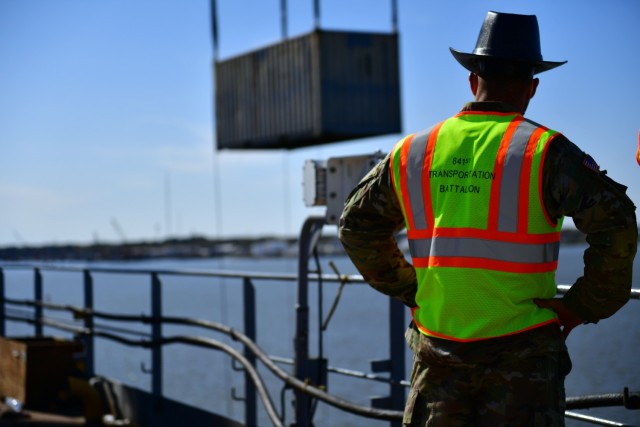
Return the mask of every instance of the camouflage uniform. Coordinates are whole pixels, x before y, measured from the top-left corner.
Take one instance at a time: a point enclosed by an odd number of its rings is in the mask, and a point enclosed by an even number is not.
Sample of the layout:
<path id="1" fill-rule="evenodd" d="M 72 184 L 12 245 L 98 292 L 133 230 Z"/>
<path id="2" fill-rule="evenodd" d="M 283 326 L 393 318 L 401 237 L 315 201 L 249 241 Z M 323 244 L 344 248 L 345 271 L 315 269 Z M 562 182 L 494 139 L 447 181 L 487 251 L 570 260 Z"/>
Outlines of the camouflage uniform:
<path id="1" fill-rule="evenodd" d="M 419 332 L 412 326 L 407 331 L 407 340 L 415 355 L 411 388 L 405 410 L 404 425 L 411 426 L 501 425 L 562 426 L 564 407 L 564 377 L 572 369 L 564 341 L 557 325 L 549 325 L 511 336 L 468 343 L 461 343 L 429 337 Z M 587 322 L 594 322 L 612 315 L 628 301 L 631 282 L 633 261 L 637 248 L 637 229 L 634 205 L 625 193 L 626 188 L 607 177 L 605 172 L 601 172 L 593 160 L 562 135 L 557 135 L 549 146 L 543 167 L 543 201 L 550 218 L 571 216 L 577 229 L 587 235 L 588 246 L 584 255 L 584 273 L 563 297 L 566 306 Z M 378 291 L 398 299 L 410 307 L 414 307 L 417 285 L 415 271 L 398 247 L 394 236 L 405 227 L 403 215 L 391 181 L 390 161 L 388 156 L 364 178 L 347 199 L 339 228 L 340 238 L 347 253 L 366 281 Z M 471 102 L 462 111 L 513 111 L 508 105 L 495 102 Z"/>

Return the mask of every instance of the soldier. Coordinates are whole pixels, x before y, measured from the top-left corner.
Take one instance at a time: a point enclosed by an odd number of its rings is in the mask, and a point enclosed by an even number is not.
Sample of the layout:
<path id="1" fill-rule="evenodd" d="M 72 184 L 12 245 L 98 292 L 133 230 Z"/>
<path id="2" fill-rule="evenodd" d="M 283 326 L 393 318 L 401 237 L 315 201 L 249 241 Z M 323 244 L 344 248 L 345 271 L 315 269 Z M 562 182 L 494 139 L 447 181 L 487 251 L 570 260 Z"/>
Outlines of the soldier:
<path id="1" fill-rule="evenodd" d="M 469 81 L 475 100 L 465 105 L 460 113 L 428 129 L 402 138 L 387 157 L 364 178 L 347 199 L 339 228 L 340 238 L 351 260 L 371 286 L 411 307 L 413 322 L 405 335 L 415 355 L 410 390 L 403 417 L 405 426 L 564 426 L 564 379 L 572 367 L 564 340 L 574 327 L 611 316 L 628 301 L 637 239 L 635 207 L 625 193 L 626 188 L 610 179 L 592 158 L 559 133 L 523 117 L 540 81 L 533 76 L 565 63 L 543 61 L 540 49 L 537 17 L 489 12 L 481 29 L 474 52 L 470 54 L 450 49 L 456 60 L 470 72 Z M 555 271 L 557 267 L 562 217 L 571 216 L 577 228 L 585 234 L 588 244 L 584 258 L 584 273 L 561 299 L 556 297 Z M 412 263 L 406 261 L 393 236 L 406 228 Z"/>

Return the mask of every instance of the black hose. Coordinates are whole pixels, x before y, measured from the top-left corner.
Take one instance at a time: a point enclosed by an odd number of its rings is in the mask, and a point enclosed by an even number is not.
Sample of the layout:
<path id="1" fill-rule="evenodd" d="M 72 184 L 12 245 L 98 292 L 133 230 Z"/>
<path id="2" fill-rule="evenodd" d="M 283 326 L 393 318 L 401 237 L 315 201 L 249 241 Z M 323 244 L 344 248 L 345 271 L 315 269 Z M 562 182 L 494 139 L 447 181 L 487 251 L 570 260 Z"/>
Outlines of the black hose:
<path id="1" fill-rule="evenodd" d="M 246 357 L 232 347 L 213 339 L 203 337 L 183 336 L 175 336 L 163 338 L 157 341 L 145 340 L 136 340 L 124 338 L 120 336 L 109 333 L 97 331 L 87 331 L 86 328 L 68 325 L 60 322 L 44 319 L 39 323 L 77 334 L 89 334 L 118 342 L 125 345 L 149 348 L 159 345 L 166 345 L 176 343 L 190 344 L 195 346 L 213 348 L 224 352 L 240 362 L 249 374 L 264 405 L 266 411 L 274 426 L 281 427 L 285 427 L 276 410 L 262 378 L 255 368 Z M 29 323 L 36 323 L 37 320 L 8 316 L 9 319 L 26 321 Z"/>
<path id="2" fill-rule="evenodd" d="M 75 317 L 79 318 L 88 315 L 105 319 L 124 321 L 139 321 L 145 323 L 152 323 L 157 322 L 197 326 L 227 334 L 250 350 L 277 377 L 290 386 L 335 407 L 367 418 L 382 419 L 392 421 L 400 421 L 404 415 L 401 411 L 387 410 L 361 406 L 330 394 L 294 377 L 282 369 L 263 352 L 258 345 L 245 335 L 225 325 L 201 319 L 193 319 L 178 317 L 163 317 L 156 319 L 149 316 L 131 315 L 119 315 L 78 308 L 73 306 L 29 301 L 20 301 L 5 299 L 9 303 L 42 306 L 46 308 L 72 311 Z M 137 345 L 148 347 L 155 345 L 152 341 L 136 341 L 124 339 L 115 335 L 92 331 L 87 332 L 84 328 L 74 328 L 75 333 L 91 334 L 115 340 L 124 344 Z"/>
<path id="3" fill-rule="evenodd" d="M 11 300 L 6 297 L 5 301 L 10 303 L 34 306 L 40 306 L 51 309 L 66 310 L 72 311 L 76 317 L 81 318 L 88 315 L 105 319 L 124 321 L 139 321 L 143 323 L 153 323 L 157 322 L 196 326 L 226 334 L 242 344 L 250 351 L 276 376 L 288 386 L 294 388 L 325 402 L 330 405 L 354 414 L 370 418 L 398 421 L 402 419 L 402 411 L 385 410 L 360 406 L 338 397 L 329 394 L 324 391 L 296 378 L 282 369 L 252 340 L 244 334 L 230 327 L 212 321 L 171 316 L 167 317 L 155 318 L 148 316 L 119 315 L 78 308 L 73 306 L 40 302 Z M 164 338 L 158 342 L 143 340 L 136 341 L 123 338 L 116 335 L 97 331 L 88 331 L 84 328 L 64 326 L 56 322 L 48 322 L 42 319 L 42 323 L 68 330 L 75 333 L 92 334 L 113 340 L 129 345 L 148 347 L 176 342 L 182 342 L 194 345 L 207 346 L 219 349 L 238 359 L 246 367 L 245 362 L 251 366 L 247 359 L 231 347 L 208 338 L 183 336 Z M 624 394 L 616 393 L 589 395 L 566 398 L 566 409 L 583 409 L 595 407 L 616 406 L 626 406 Z M 253 367 L 248 370 L 252 379 L 258 388 L 263 387 L 262 379 Z M 270 411 L 278 418 L 269 395 L 260 395 L 266 407 L 271 407 Z M 34 319 L 7 317 L 12 319 L 36 323 Z M 637 397 L 634 392 L 629 400 L 634 402 Z"/>

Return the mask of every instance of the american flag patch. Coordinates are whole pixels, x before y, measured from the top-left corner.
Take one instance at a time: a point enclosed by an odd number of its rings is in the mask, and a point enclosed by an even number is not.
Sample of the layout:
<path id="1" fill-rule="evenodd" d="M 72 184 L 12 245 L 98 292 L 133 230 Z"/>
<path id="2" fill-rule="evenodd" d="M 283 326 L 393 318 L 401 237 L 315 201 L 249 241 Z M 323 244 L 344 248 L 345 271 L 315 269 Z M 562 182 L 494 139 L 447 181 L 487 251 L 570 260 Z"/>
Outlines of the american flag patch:
<path id="1" fill-rule="evenodd" d="M 599 172 L 599 166 L 595 161 L 590 155 L 586 155 L 583 160 L 582 163 L 585 167 L 595 172 Z"/>

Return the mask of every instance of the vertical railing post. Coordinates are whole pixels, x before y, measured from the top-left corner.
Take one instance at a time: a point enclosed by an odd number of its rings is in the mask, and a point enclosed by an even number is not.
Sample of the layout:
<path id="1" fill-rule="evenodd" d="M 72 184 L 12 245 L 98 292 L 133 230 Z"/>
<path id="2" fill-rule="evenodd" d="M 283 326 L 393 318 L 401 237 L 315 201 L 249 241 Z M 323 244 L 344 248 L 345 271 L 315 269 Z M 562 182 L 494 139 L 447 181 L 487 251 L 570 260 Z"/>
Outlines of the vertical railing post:
<path id="1" fill-rule="evenodd" d="M 152 319 L 151 330 L 153 345 L 151 350 L 152 354 L 152 394 L 156 399 L 156 403 L 159 404 L 162 394 L 162 347 L 159 342 L 162 338 L 162 324 L 160 320 L 162 316 L 161 282 L 157 272 L 152 273 L 151 294 L 151 313 Z"/>
<path id="2" fill-rule="evenodd" d="M 302 381 L 310 381 L 309 341 L 308 273 L 309 275 L 308 265 L 309 259 L 320 237 L 325 221 L 325 217 L 308 217 L 303 226 L 299 240 L 298 269 L 298 283 L 296 313 L 296 330 L 294 340 L 294 369 L 296 378 Z M 311 398 L 303 392 L 295 390 L 295 427 L 308 427 L 312 425 Z"/>
<path id="3" fill-rule="evenodd" d="M 95 373 L 95 341 L 93 333 L 94 324 L 93 313 L 94 304 L 93 291 L 93 279 L 90 270 L 84 270 L 83 274 L 84 296 L 84 307 L 92 313 L 84 317 L 84 326 L 88 332 L 83 338 L 85 350 L 85 374 L 87 378 L 93 377 Z"/>
<path id="4" fill-rule="evenodd" d="M 405 388 L 400 383 L 405 377 L 405 348 L 404 331 L 406 327 L 405 322 L 405 307 L 401 302 L 390 297 L 389 310 L 390 315 L 389 324 L 389 338 L 391 367 L 390 368 L 390 376 L 393 382 L 391 386 L 390 395 L 390 409 L 402 411 L 404 407 L 405 399 Z M 403 424 L 399 421 L 391 421 L 390 427 L 399 427 Z"/>
<path id="5" fill-rule="evenodd" d="M 42 274 L 39 268 L 34 268 L 34 299 L 36 303 L 34 312 L 35 316 L 35 324 L 34 331 L 36 337 L 43 337 L 43 326 L 42 322 L 43 318 L 43 307 L 41 304 L 43 301 L 43 285 Z"/>
<path id="6" fill-rule="evenodd" d="M 384 409 L 397 410 L 402 411 L 404 407 L 405 397 L 405 389 L 400 383 L 405 377 L 405 344 L 404 340 L 405 318 L 405 309 L 403 304 L 399 301 L 389 297 L 389 335 L 388 339 L 389 349 L 389 359 L 375 360 L 371 362 L 371 368 L 373 372 L 388 372 L 391 380 L 389 394 L 388 396 L 376 396 L 371 398 L 371 403 L 373 407 Z M 390 421 L 390 427 L 400 427 L 401 423 L 398 421 Z"/>
<path id="7" fill-rule="evenodd" d="M 253 341 L 256 342 L 255 290 L 250 278 L 245 277 L 243 283 L 243 293 L 244 331 L 245 335 Z M 245 372 L 245 425 L 248 427 L 253 427 L 257 426 L 257 405 L 256 401 L 257 397 L 255 385 L 248 372 Z M 256 355 L 245 346 L 244 355 L 255 368 L 256 363 Z"/>
<path id="8" fill-rule="evenodd" d="M 0 268 L 0 336 L 6 336 L 5 323 L 5 292 L 4 269 Z"/>

